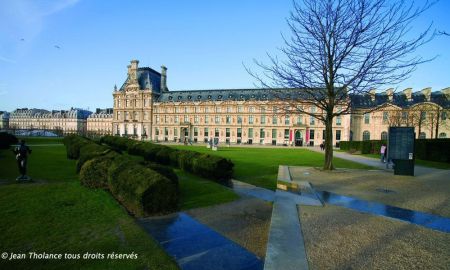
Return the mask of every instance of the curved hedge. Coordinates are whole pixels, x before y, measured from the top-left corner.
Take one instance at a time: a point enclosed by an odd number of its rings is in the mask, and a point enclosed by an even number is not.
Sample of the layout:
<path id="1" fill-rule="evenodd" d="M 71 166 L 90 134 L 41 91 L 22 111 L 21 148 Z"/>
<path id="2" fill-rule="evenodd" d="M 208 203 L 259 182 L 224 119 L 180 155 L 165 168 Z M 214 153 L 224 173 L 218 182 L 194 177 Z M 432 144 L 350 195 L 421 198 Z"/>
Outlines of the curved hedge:
<path id="1" fill-rule="evenodd" d="M 89 160 L 99 156 L 104 155 L 112 151 L 109 147 L 97 144 L 97 143 L 91 141 L 81 146 L 79 150 L 79 157 L 76 166 L 76 172 L 80 172 L 81 168 L 85 162 Z"/>
<path id="2" fill-rule="evenodd" d="M 124 205 L 130 212 L 139 217 L 147 215 L 170 213 L 176 210 L 178 206 L 178 186 L 173 181 L 153 170 L 143 165 L 130 160 L 116 159 L 110 168 L 108 180 L 109 188 L 114 197 Z"/>
<path id="3" fill-rule="evenodd" d="M 86 144 L 91 142 L 89 139 L 75 135 L 69 135 L 65 137 L 64 136 L 63 142 L 66 147 L 67 157 L 69 159 L 78 159 L 80 154 L 80 148 Z"/>
<path id="4" fill-rule="evenodd" d="M 125 138 L 109 136 L 104 136 L 100 141 L 108 145 L 119 149 L 123 151 L 128 151 L 129 154 L 142 156 L 146 161 L 155 162 L 159 164 L 175 166 L 185 171 L 191 172 L 200 176 L 208 178 L 220 183 L 229 184 L 229 181 L 232 177 L 234 164 L 228 159 L 221 157 L 188 150 L 179 150 L 161 145 L 154 144 L 147 142 L 139 142 Z"/>
<path id="5" fill-rule="evenodd" d="M 92 159 L 85 162 L 80 171 L 80 176 L 79 176 L 81 184 L 87 187 L 92 188 L 97 188 L 108 189 L 108 171 L 113 161 L 113 157 L 99 157 Z"/>

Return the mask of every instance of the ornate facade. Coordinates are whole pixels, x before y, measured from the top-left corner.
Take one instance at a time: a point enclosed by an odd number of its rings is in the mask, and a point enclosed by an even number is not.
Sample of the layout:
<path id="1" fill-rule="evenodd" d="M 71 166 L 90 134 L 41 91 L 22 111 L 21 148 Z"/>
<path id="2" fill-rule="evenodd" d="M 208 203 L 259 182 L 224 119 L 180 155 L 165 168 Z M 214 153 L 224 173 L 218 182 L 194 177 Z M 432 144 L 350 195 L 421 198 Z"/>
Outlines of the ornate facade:
<path id="1" fill-rule="evenodd" d="M 8 129 L 9 127 L 9 120 L 10 114 L 8 112 L 4 111 L 0 111 L 0 130 L 4 129 Z"/>
<path id="2" fill-rule="evenodd" d="M 312 117 L 296 113 L 295 108 L 290 108 L 288 104 L 277 99 L 272 91 L 264 89 L 203 90 L 191 91 L 169 91 L 167 87 L 167 70 L 163 65 L 160 73 L 148 67 L 138 68 L 138 60 L 133 60 L 128 67 L 128 78 L 120 88 L 115 87 L 113 94 L 114 100 L 113 134 L 146 140 L 173 142 L 204 142 L 210 139 L 215 139 L 222 143 L 235 143 L 277 145 L 317 145 L 323 142 L 324 134 L 324 125 Z M 350 116 L 346 115 L 335 119 L 333 139 L 333 143 L 349 139 L 350 133 Z M 279 93 L 286 95 L 293 93 L 292 89 L 279 89 Z M 302 95 L 301 90 L 297 90 L 296 95 Z M 305 108 L 314 111 L 315 107 Z M 308 106 L 300 103 L 296 106 Z"/>
<path id="3" fill-rule="evenodd" d="M 87 126 L 88 134 L 99 135 L 112 135 L 112 126 L 113 110 L 112 108 L 109 108 L 105 109 L 96 109 L 96 112 L 91 114 L 87 119 Z"/>
<path id="4" fill-rule="evenodd" d="M 24 108 L 20 109 L 17 109 L 10 114 L 9 125 L 9 129 L 27 129 L 31 130 L 35 129 L 44 130 L 50 130 L 59 131 L 65 134 L 73 133 L 84 134 L 87 129 L 87 118 L 92 112 L 86 110 L 73 108 L 69 110 L 57 110 L 49 111 L 41 109 L 33 109 Z"/>

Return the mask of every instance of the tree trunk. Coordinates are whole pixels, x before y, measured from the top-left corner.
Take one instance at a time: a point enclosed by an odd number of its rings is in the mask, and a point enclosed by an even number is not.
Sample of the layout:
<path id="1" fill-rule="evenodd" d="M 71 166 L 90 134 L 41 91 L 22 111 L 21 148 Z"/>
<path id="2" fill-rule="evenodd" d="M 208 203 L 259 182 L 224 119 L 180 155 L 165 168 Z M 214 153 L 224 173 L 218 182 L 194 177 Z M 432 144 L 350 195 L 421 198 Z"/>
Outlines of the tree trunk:
<path id="1" fill-rule="evenodd" d="M 323 169 L 326 170 L 332 170 L 334 169 L 333 162 L 333 144 L 332 123 L 332 117 L 328 116 L 327 117 L 325 123 L 325 135 L 326 133 L 325 142 L 325 159 Z"/>
<path id="2" fill-rule="evenodd" d="M 435 137 L 437 140 L 438 136 L 439 128 L 440 117 L 441 113 L 439 108 L 437 111 L 436 126 L 435 133 Z"/>

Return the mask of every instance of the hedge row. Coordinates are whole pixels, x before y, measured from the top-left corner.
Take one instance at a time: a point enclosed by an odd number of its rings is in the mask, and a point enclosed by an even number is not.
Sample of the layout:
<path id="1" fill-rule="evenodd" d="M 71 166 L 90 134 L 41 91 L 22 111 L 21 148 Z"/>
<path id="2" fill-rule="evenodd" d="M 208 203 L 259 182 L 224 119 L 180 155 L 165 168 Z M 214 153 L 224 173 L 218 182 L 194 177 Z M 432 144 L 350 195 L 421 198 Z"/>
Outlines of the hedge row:
<path id="1" fill-rule="evenodd" d="M 450 163 L 450 139 L 415 139 L 415 157 L 418 159 L 433 161 L 444 162 Z M 359 151 L 363 154 L 379 154 L 382 143 L 388 144 L 386 141 L 340 141 L 340 149 L 347 151 Z"/>
<path id="2" fill-rule="evenodd" d="M 339 146 L 341 150 L 350 151 L 355 152 L 353 151 L 357 151 L 363 154 L 379 154 L 380 152 L 381 145 L 388 143 L 384 140 L 374 140 L 370 141 L 341 141 Z"/>
<path id="3" fill-rule="evenodd" d="M 17 137 L 13 135 L 6 132 L 0 132 L 0 149 L 7 149 L 13 144 L 17 144 L 18 142 L 18 141 Z"/>
<path id="4" fill-rule="evenodd" d="M 128 151 L 129 154 L 142 156 L 147 161 L 155 162 L 159 164 L 176 166 L 181 169 L 223 184 L 229 184 L 229 181 L 232 177 L 234 164 L 228 159 L 222 157 L 186 150 L 179 150 L 165 146 L 145 142 L 139 142 L 125 138 L 109 136 L 104 136 L 100 141 L 121 151 Z"/>
<path id="5" fill-rule="evenodd" d="M 79 169 L 81 185 L 91 188 L 100 188 L 109 190 L 114 197 L 130 212 L 137 216 L 142 216 L 169 213 L 175 211 L 178 207 L 179 192 L 177 175 L 170 168 L 157 164 L 146 162 L 139 162 L 121 154 L 104 145 L 100 145 L 95 142 L 85 138 L 77 136 L 68 136 L 64 140 L 69 158 L 78 157 L 77 168 Z"/>

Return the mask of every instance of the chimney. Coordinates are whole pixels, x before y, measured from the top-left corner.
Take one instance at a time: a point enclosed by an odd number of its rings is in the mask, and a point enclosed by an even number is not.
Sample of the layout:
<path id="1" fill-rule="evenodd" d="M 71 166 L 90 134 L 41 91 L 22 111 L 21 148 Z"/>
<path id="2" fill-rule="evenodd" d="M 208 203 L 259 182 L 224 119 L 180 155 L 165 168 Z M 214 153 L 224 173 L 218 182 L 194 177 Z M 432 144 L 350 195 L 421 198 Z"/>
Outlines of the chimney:
<path id="1" fill-rule="evenodd" d="M 450 99 L 450 87 L 448 87 L 441 90 L 441 92 L 448 98 L 446 99 Z"/>
<path id="2" fill-rule="evenodd" d="M 394 90 L 393 88 L 390 88 L 386 90 L 385 93 L 388 97 L 388 100 L 391 102 L 393 99 L 393 91 L 394 93 L 393 89 Z"/>
<path id="3" fill-rule="evenodd" d="M 130 63 L 132 64 L 128 65 L 128 73 L 130 80 L 130 84 L 137 84 L 137 73 L 138 65 L 139 61 L 137 60 L 131 60 Z"/>
<path id="4" fill-rule="evenodd" d="M 167 84 L 167 69 L 163 64 L 161 67 L 161 90 L 162 92 L 166 92 L 168 91 Z"/>
<path id="5" fill-rule="evenodd" d="M 430 101 L 431 99 L 431 90 L 432 88 L 430 87 L 426 87 L 428 88 L 425 88 L 420 91 L 425 97 L 426 101 Z"/>
<path id="6" fill-rule="evenodd" d="M 407 101 L 411 101 L 412 99 L 412 88 L 407 88 L 402 91 L 403 92 L 405 96 Z"/>
<path id="7" fill-rule="evenodd" d="M 369 92 L 370 97 L 372 101 L 374 101 L 376 96 L 376 89 L 371 89 Z"/>

